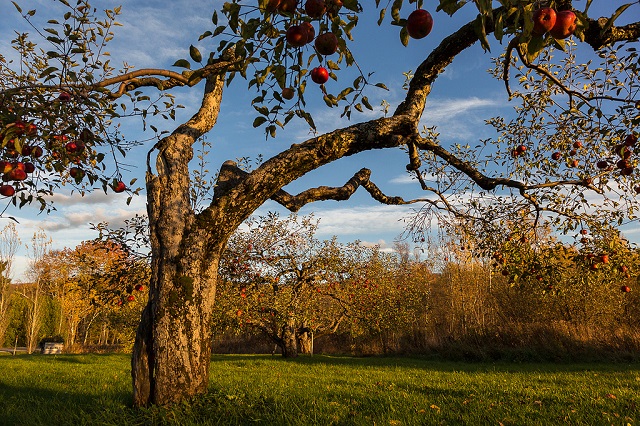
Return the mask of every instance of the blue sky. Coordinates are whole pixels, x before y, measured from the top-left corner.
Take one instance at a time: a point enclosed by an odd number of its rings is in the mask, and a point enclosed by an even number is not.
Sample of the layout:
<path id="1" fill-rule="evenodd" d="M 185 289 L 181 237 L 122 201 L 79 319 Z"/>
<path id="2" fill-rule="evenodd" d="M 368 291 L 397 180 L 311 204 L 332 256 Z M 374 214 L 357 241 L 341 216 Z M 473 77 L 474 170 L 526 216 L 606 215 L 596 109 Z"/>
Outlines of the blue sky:
<path id="1" fill-rule="evenodd" d="M 209 39 L 198 42 L 200 33 L 212 29 L 210 18 L 214 9 L 220 7 L 221 1 L 113 1 L 101 0 L 94 3 L 98 9 L 111 8 L 121 4 L 123 13 L 118 20 L 124 26 L 115 29 L 116 36 L 109 48 L 114 66 L 125 62 L 138 68 L 167 67 L 180 58 L 187 58 L 189 45 L 195 44 L 206 55 L 218 45 Z M 503 47 L 491 39 L 493 53 L 485 54 L 479 45 L 471 47 L 450 65 L 433 87 L 423 119 L 425 125 L 438 127 L 443 143 L 466 142 L 473 143 L 492 134 L 492 130 L 484 125 L 484 120 L 495 115 L 508 115 L 512 110 L 501 82 L 492 79 L 486 70 L 492 66 L 491 57 L 499 55 Z M 377 14 L 372 6 L 361 18 L 361 22 L 354 34 L 356 40 L 350 47 L 364 72 L 376 72 L 371 80 L 385 82 L 390 91 L 372 90 L 367 93 L 373 107 L 379 106 L 383 99 L 391 103 L 391 112 L 403 97 L 403 73 L 414 69 L 443 38 L 474 17 L 473 8 L 452 18 L 441 12 L 435 13 L 436 0 L 425 2 L 425 7 L 433 14 L 435 23 L 432 33 L 422 40 L 410 40 L 409 47 L 403 47 L 399 39 L 399 28 L 384 24 L 381 28 L 376 25 Z M 23 243 L 28 243 L 36 228 L 42 228 L 53 240 L 53 248 L 73 247 L 82 241 L 96 237 L 87 224 L 108 221 L 115 227 L 134 215 L 145 213 L 145 197 L 136 197 L 127 207 L 124 194 L 104 194 L 101 190 L 84 197 L 63 192 L 53 196 L 57 211 L 49 215 L 38 214 L 35 207 L 9 211 L 19 221 L 18 230 Z M 225 92 L 218 124 L 208 137 L 212 145 L 208 168 L 215 171 L 224 160 L 245 157 L 255 158 L 260 154 L 268 158 L 295 143 L 311 137 L 307 124 L 294 121 L 274 139 L 265 140 L 263 129 L 252 129 L 253 116 L 250 101 L 255 95 L 239 77 Z M 343 241 L 359 240 L 389 248 L 404 229 L 403 218 L 409 217 L 416 206 L 391 207 L 379 205 L 360 189 L 349 201 L 316 203 L 302 208 L 301 214 L 314 213 L 320 220 L 318 237 L 327 238 L 338 234 Z M 388 194 L 412 198 L 421 196 L 418 186 L 408 178 L 405 168 L 407 157 L 400 149 L 365 153 L 338 161 L 310 174 L 285 189 L 295 192 L 317 185 L 342 186 L 361 166 L 372 169 L 372 180 Z M 328 109 L 324 104 L 319 88 L 308 86 L 305 96 L 320 134 L 350 124 L 339 116 L 342 108 Z M 0 51 L 9 56 L 8 44 L 12 31 L 23 24 L 11 3 L 4 0 L 0 10 Z M 199 87 L 174 92 L 177 102 L 187 107 L 178 111 L 177 123 L 188 118 L 198 104 L 203 89 Z M 143 184 L 146 147 L 132 152 L 124 161 L 135 165 L 124 181 L 136 176 Z M 37 16 L 50 18 L 51 0 L 21 2 L 23 9 L 37 9 Z M 139 120 L 131 119 L 123 123 L 124 135 L 132 139 L 145 139 Z M 27 261 L 26 250 L 22 250 L 15 262 L 14 277 L 19 280 Z M 361 121 L 382 115 L 380 107 L 374 112 L 352 115 L 352 122 Z M 273 210 L 287 213 L 275 203 L 268 203 L 259 210 L 258 214 Z M 640 241 L 640 231 L 628 228 L 626 237 Z M 594 2 L 592 10 L 596 12 L 598 6 L 624 3 L 620 1 Z M 156 123 L 160 129 L 173 130 L 174 123 L 162 121 Z M 326 87 L 336 93 L 342 87 L 330 80 Z M 337 74 L 346 81 L 353 81 L 348 71 Z M 637 7 L 629 15 L 637 19 Z M 403 11 L 405 17 L 411 10 L 407 5 Z"/>

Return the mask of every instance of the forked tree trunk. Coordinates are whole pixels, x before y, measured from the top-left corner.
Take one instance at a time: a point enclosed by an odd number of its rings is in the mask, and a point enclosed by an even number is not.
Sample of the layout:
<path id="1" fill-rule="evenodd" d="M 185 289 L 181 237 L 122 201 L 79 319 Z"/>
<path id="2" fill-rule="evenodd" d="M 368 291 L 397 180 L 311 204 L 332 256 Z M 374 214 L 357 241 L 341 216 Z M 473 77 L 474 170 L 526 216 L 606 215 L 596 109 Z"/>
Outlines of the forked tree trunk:
<path id="1" fill-rule="evenodd" d="M 214 218 L 197 216 L 191 207 L 188 163 L 193 157 L 192 144 L 215 125 L 222 95 L 223 77 L 211 77 L 207 82 L 202 106 L 196 115 L 157 145 L 156 174 L 147 172 L 148 210 L 152 258 L 149 300 L 144 310 L 137 332 L 132 359 L 132 370 L 134 401 L 135 406 L 146 406 L 150 404 L 167 405 L 206 391 L 208 384 L 212 334 L 211 322 L 219 257 L 232 229 L 218 224 Z"/>

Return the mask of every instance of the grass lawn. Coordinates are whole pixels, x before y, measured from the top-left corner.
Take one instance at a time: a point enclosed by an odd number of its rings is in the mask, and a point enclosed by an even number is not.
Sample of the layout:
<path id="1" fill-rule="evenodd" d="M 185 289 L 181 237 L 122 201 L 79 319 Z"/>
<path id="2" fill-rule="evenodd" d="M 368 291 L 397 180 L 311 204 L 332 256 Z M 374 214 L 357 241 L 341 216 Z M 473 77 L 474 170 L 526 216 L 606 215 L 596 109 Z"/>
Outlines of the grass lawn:
<path id="1" fill-rule="evenodd" d="M 288 360 L 268 355 L 235 355 L 215 356 L 212 360 L 210 391 L 207 395 L 169 409 L 155 407 L 139 410 L 131 408 L 129 355 L 1 355 L 0 360 L 0 425 L 207 425 L 424 425 L 439 424 L 462 425 L 640 425 L 640 364 L 459 363 L 395 357 L 363 358 L 316 356 Z"/>

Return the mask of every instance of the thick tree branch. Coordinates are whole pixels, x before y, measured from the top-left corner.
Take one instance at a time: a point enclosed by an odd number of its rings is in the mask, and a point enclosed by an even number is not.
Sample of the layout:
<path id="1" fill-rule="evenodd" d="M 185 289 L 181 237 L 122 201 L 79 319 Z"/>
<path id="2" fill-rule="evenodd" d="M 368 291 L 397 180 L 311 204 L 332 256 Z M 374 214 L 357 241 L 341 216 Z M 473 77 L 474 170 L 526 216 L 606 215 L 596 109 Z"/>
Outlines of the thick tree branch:
<path id="1" fill-rule="evenodd" d="M 585 42 L 591 46 L 596 51 L 620 41 L 634 41 L 640 39 L 640 22 L 632 23 L 624 26 L 618 27 L 613 26 L 606 31 L 602 32 L 607 23 L 608 19 L 603 17 L 596 20 L 594 19 L 589 19 L 589 26 L 585 34 Z"/>

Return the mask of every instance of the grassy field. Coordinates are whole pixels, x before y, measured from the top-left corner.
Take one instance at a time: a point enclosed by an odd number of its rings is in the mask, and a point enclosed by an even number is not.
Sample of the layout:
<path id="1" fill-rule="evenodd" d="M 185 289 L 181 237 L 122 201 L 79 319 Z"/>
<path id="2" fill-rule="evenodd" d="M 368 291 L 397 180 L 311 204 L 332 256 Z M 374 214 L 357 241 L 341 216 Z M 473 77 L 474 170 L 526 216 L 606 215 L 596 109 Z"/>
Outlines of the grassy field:
<path id="1" fill-rule="evenodd" d="M 360 358 L 317 356 L 286 360 L 266 355 L 250 356 L 215 356 L 212 361 L 212 384 L 208 395 L 169 409 L 157 408 L 138 410 L 130 408 L 129 356 L 124 355 L 2 355 L 0 359 L 0 425 L 204 425 L 425 425 L 438 424 L 461 425 L 640 425 L 640 364 L 525 364 L 457 363 L 408 358 Z"/>

